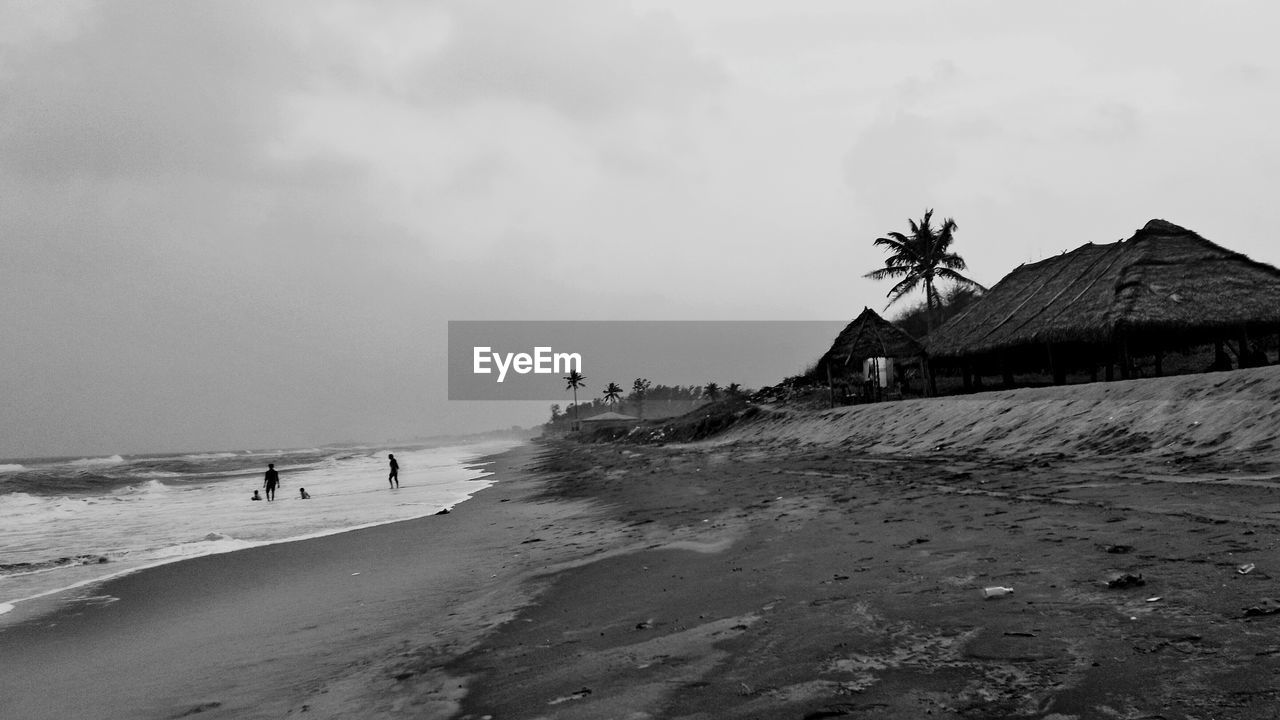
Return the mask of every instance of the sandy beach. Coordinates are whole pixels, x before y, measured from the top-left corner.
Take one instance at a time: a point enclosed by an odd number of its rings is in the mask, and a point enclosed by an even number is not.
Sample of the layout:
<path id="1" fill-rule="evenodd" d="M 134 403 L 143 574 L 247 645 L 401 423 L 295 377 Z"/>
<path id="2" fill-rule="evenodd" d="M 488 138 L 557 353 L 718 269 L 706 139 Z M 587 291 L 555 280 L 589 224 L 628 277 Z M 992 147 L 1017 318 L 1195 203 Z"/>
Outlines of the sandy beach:
<path id="1" fill-rule="evenodd" d="M 312 539 L 199 558 L 150 569 L 109 582 L 92 591 L 92 598 L 67 604 L 54 599 L 18 604 L 16 624 L 0 633 L 0 718 L 167 718 L 199 713 L 202 718 L 273 718 L 310 710 L 317 717 L 400 717 L 410 705 L 419 716 L 444 717 L 453 712 L 457 685 L 435 680 L 422 658 L 461 647 L 507 618 L 504 613 L 521 604 L 526 592 L 513 568 L 531 531 L 569 516 L 586 517 L 583 502 L 533 502 L 538 485 L 519 469 L 533 454 L 528 447 L 495 457 L 488 468 L 503 480 L 456 507 L 451 513 Z M 425 678 L 430 688 L 417 693 Z"/>
<path id="2" fill-rule="evenodd" d="M 266 718 L 270 717 L 573 718 L 1273 718 L 1280 658 L 1280 587 L 1278 418 L 1280 371 L 1266 368 L 1214 375 L 1008 392 L 811 412 L 768 412 L 714 439 L 691 445 L 533 443 L 497 457 L 497 483 L 443 516 L 174 564 L 113 581 L 96 593 L 116 600 L 79 603 L 0 634 L 6 664 L 0 672 L 0 715 L 7 717 Z M 1008 595 L 984 598 L 988 587 L 1012 588 Z"/>

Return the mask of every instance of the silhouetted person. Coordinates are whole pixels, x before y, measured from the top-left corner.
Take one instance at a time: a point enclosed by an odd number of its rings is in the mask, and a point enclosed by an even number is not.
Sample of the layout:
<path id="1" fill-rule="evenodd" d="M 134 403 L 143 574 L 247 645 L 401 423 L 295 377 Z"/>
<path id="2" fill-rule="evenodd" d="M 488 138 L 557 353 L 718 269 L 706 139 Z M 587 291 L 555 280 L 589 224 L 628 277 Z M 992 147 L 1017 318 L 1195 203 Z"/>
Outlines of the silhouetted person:
<path id="1" fill-rule="evenodd" d="M 276 488 L 280 484 L 278 472 L 274 468 L 274 464 L 269 462 L 269 468 L 266 472 L 264 478 L 264 487 L 266 491 L 266 497 L 268 501 L 273 501 L 275 496 Z"/>
<path id="2" fill-rule="evenodd" d="M 398 475 L 399 466 L 393 454 L 388 455 L 390 463 L 389 484 L 392 488 L 399 488 Z"/>
<path id="3" fill-rule="evenodd" d="M 251 498 L 252 501 L 260 501 L 263 499 L 259 493 L 258 489 L 255 489 Z"/>
<path id="4" fill-rule="evenodd" d="M 304 488 L 300 488 L 300 499 L 311 499 L 310 495 Z"/>

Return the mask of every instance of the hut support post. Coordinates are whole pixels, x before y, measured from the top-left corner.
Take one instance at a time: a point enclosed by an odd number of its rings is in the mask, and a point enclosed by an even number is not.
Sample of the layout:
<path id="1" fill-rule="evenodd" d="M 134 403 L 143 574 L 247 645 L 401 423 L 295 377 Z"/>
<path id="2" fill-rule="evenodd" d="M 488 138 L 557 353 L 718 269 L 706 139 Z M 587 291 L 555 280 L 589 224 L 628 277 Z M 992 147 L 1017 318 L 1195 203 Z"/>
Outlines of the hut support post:
<path id="1" fill-rule="evenodd" d="M 1248 334 L 1245 328 L 1241 327 L 1239 331 L 1238 340 L 1239 349 L 1238 358 L 1238 367 L 1242 369 L 1252 366 Z"/>
<path id="2" fill-rule="evenodd" d="M 973 377 L 970 362 L 966 359 L 963 364 L 962 371 L 962 383 L 964 391 L 971 391 L 973 388 Z"/>
<path id="3" fill-rule="evenodd" d="M 829 393 L 829 407 L 834 408 L 835 404 L 834 388 L 830 364 L 829 361 L 826 365 L 826 371 Z"/>
<path id="4" fill-rule="evenodd" d="M 1127 380 L 1131 378 L 1131 362 L 1129 349 L 1129 345 L 1127 339 L 1122 339 L 1120 346 L 1120 376 L 1122 380 Z"/>
<path id="5" fill-rule="evenodd" d="M 1053 344 L 1049 343 L 1046 347 L 1050 368 L 1054 385 L 1065 385 L 1065 367 L 1062 362 L 1061 357 L 1061 352 L 1055 353 Z"/>
<path id="6" fill-rule="evenodd" d="M 920 373 L 922 384 L 922 394 L 926 396 L 930 396 L 931 376 L 929 371 L 927 359 L 922 355 L 918 357 L 918 368 Z"/>
<path id="7" fill-rule="evenodd" d="M 922 357 L 922 361 L 927 379 L 930 396 L 936 396 L 938 394 L 935 375 L 933 371 L 931 362 L 928 357 Z"/>

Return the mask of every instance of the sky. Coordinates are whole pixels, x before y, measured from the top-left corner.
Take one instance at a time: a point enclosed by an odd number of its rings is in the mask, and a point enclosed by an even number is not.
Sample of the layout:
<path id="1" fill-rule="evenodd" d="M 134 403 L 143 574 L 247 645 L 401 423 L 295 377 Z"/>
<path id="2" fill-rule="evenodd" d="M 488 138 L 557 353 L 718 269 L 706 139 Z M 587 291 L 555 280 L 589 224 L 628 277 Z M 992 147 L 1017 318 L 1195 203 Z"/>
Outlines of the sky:
<path id="1" fill-rule="evenodd" d="M 883 311 L 889 286 L 863 278 L 884 256 L 871 242 L 929 209 L 958 223 L 956 246 L 975 280 L 990 286 L 1015 267 L 1085 244 L 1118 241 L 1158 216 L 1263 262 L 1280 265 L 1271 207 L 1280 159 L 1280 54 L 1273 49 L 1280 8 L 1268 2 L 862 2 L 815 0 L 552 0 L 180 2 L 6 0 L 0 14 L 0 457 L 280 447 L 473 431 L 545 420 L 546 405 L 447 401 L 445 354 L 449 320 L 848 320 L 867 306 Z"/>

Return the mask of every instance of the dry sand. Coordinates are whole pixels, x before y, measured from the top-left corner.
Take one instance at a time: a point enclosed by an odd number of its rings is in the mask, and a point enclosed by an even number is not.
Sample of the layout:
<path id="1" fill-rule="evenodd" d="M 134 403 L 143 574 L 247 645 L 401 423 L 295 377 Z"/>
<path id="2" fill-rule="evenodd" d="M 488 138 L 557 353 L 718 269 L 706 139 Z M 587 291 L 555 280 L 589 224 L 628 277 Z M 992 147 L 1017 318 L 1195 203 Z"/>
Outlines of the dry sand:
<path id="1" fill-rule="evenodd" d="M 85 605 L 0 635 L 0 717 L 223 717 L 710 718 L 1273 718 L 1280 698 L 1280 615 L 1247 615 L 1279 597 L 1280 367 L 1202 376 L 998 393 L 764 417 L 707 443 L 665 447 L 551 444 L 504 455 L 498 483 L 443 517 L 182 563 L 126 578 L 101 589 L 119 601 Z M 1141 575 L 1142 585 L 1109 589 L 1108 579 Z M 1006 598 L 982 599 L 986 586 L 1013 587 Z"/>

